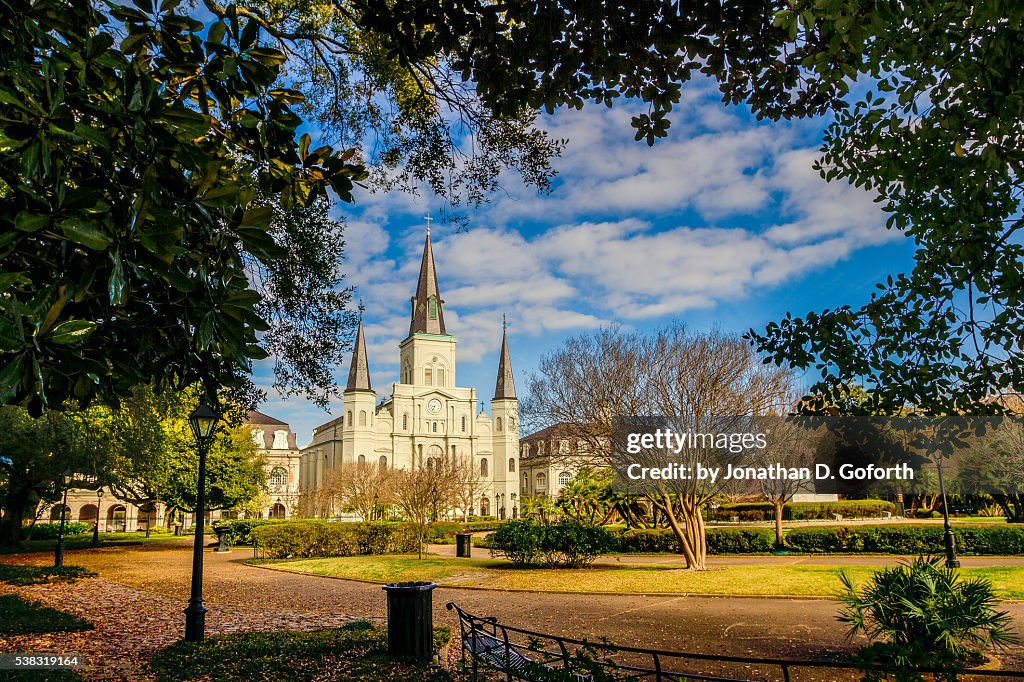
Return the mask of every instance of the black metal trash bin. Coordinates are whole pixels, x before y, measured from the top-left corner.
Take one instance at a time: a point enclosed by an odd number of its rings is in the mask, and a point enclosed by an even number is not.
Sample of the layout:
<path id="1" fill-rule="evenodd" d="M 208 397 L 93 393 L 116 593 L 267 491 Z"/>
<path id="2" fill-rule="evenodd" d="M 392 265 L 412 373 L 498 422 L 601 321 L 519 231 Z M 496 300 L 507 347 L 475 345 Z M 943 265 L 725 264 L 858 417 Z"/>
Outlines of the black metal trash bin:
<path id="1" fill-rule="evenodd" d="M 471 546 L 472 533 L 456 533 L 457 553 L 457 557 L 462 558 L 471 558 Z"/>
<path id="2" fill-rule="evenodd" d="M 218 553 L 226 553 L 230 552 L 230 548 L 225 537 L 230 529 L 228 526 L 215 526 L 213 529 L 216 535 L 218 542 L 218 546 L 214 551 Z"/>
<path id="3" fill-rule="evenodd" d="M 431 582 L 401 582 L 384 585 L 383 590 L 387 593 L 388 649 L 390 655 L 426 662 L 433 661 L 433 651 L 432 592 L 437 586 Z"/>

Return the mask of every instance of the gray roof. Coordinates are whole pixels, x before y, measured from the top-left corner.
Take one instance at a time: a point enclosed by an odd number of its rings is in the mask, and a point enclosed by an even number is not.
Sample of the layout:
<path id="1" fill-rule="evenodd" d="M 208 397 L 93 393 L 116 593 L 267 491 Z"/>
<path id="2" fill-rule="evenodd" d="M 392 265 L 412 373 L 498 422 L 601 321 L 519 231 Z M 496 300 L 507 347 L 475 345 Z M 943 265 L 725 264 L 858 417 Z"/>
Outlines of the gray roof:
<path id="1" fill-rule="evenodd" d="M 516 398 L 512 368 L 509 353 L 507 341 L 507 332 L 503 321 L 503 330 L 499 364 L 497 375 L 494 399 L 512 399 Z"/>
<path id="2" fill-rule="evenodd" d="M 356 340 L 349 373 L 346 391 L 355 390 L 372 390 L 371 388 L 362 322 L 361 316 L 360 318 L 357 331 Z"/>
<path id="3" fill-rule="evenodd" d="M 412 301 L 412 310 L 409 334 L 424 333 L 446 335 L 443 314 L 443 301 L 440 296 L 430 238 L 429 228 L 425 240 L 416 294 Z M 433 311 L 431 304 L 433 298 Z"/>

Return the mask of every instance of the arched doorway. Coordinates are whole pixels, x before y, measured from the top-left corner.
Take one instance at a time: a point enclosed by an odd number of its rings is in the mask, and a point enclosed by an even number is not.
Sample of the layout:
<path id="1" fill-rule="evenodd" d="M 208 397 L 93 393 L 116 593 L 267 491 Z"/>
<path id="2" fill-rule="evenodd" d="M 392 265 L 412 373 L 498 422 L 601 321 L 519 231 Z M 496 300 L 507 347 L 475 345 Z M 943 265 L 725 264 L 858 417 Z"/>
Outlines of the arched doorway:
<path id="1" fill-rule="evenodd" d="M 94 504 L 87 504 L 82 506 L 79 512 L 78 519 L 79 522 L 89 523 L 90 525 L 96 523 L 98 516 L 98 507 Z"/>
<path id="2" fill-rule="evenodd" d="M 157 514 L 155 505 L 152 503 L 148 503 L 139 508 L 138 518 L 139 528 L 146 530 L 150 529 L 157 524 Z"/>
<path id="3" fill-rule="evenodd" d="M 107 518 L 106 527 L 108 531 L 117 532 L 125 532 L 126 528 L 126 509 L 124 505 L 115 505 L 110 508 L 107 513 Z"/>
<path id="4" fill-rule="evenodd" d="M 286 514 L 286 510 L 284 505 L 280 503 L 276 503 L 271 507 L 270 514 L 270 519 L 284 519 Z"/>
<path id="5" fill-rule="evenodd" d="M 51 523 L 60 523 L 62 510 L 64 510 L 66 522 L 71 520 L 70 508 L 65 505 L 57 504 L 51 508 L 49 519 Z"/>
<path id="6" fill-rule="evenodd" d="M 490 515 L 490 507 L 489 498 L 486 496 L 482 496 L 480 500 L 480 514 L 485 517 Z"/>

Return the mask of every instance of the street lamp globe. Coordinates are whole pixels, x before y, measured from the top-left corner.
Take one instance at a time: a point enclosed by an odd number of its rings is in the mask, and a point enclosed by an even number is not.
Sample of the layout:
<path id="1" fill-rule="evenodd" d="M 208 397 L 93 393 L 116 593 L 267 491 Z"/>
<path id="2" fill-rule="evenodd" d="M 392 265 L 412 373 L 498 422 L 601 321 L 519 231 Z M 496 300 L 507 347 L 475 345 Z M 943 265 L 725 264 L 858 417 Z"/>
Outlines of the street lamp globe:
<path id="1" fill-rule="evenodd" d="M 205 395 L 201 399 L 199 404 L 189 416 L 189 423 L 197 442 L 203 442 L 208 440 L 212 436 L 218 417 L 216 413 L 208 404 Z"/>

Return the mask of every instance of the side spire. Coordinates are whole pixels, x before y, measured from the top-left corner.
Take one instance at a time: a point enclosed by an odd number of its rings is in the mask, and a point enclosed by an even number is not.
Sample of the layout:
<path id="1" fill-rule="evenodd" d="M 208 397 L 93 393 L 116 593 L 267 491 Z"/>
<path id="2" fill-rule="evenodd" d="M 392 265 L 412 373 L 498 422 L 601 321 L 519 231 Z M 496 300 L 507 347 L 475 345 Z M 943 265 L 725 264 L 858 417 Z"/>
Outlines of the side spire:
<path id="1" fill-rule="evenodd" d="M 507 326 L 504 314 L 503 316 L 503 328 L 502 339 L 494 399 L 516 399 L 513 375 L 507 340 Z"/>
<path id="2" fill-rule="evenodd" d="M 370 380 L 363 328 L 362 319 L 362 305 L 360 305 L 360 314 L 355 345 L 351 362 L 346 391 L 355 390 L 372 390 Z"/>
<path id="3" fill-rule="evenodd" d="M 416 294 L 412 299 L 412 309 L 409 335 L 416 333 L 446 334 L 443 316 L 443 301 L 440 296 L 430 237 L 429 216 Z"/>

